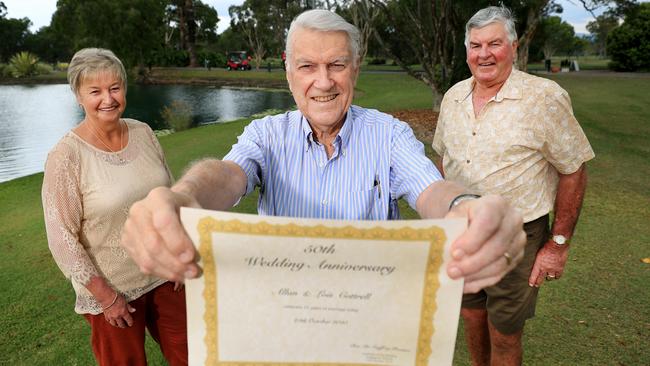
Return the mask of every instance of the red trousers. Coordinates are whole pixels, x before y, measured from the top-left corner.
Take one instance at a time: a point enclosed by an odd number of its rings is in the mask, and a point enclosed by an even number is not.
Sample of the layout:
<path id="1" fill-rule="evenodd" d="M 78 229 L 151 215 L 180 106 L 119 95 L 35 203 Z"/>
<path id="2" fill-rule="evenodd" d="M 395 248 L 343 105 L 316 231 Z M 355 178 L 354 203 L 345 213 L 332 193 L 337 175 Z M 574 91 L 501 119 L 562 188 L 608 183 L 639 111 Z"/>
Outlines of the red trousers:
<path id="1" fill-rule="evenodd" d="M 106 321 L 103 314 L 94 315 L 84 314 L 91 327 L 91 342 L 94 355 L 99 365 L 138 365 L 147 366 L 147 361 L 144 347 L 145 339 L 145 327 L 159 345 L 163 354 L 170 366 L 187 365 L 188 359 L 185 295 L 184 288 L 176 293 L 173 289 L 173 283 L 167 282 L 129 303 L 136 311 L 132 315 L 134 321 L 132 326 L 124 328 L 114 327 Z"/>

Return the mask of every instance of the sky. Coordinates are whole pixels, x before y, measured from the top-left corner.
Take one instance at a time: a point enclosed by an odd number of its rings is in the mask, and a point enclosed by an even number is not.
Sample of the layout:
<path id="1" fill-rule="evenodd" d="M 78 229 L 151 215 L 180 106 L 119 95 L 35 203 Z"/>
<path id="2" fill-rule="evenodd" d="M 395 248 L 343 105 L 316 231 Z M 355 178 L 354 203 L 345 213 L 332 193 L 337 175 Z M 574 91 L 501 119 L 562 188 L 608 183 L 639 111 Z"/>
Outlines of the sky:
<path id="1" fill-rule="evenodd" d="M 56 9 L 56 0 L 0 0 L 6 5 L 9 18 L 21 18 L 26 17 L 30 19 L 33 24 L 30 30 L 34 32 L 43 26 L 49 25 L 52 15 Z M 592 16 L 580 6 L 573 4 L 568 0 L 559 0 L 559 3 L 564 7 L 564 12 L 559 16 L 573 26 L 576 33 L 582 33 L 587 34 L 586 25 L 588 22 L 594 20 Z M 218 33 L 220 33 L 229 26 L 230 20 L 228 13 L 228 7 L 232 5 L 241 5 L 245 0 L 201 0 L 205 3 L 210 5 L 217 10 L 220 20 L 218 24 Z M 642 0 L 643 3 L 650 0 Z M 574 4 L 579 1 L 573 0 Z"/>

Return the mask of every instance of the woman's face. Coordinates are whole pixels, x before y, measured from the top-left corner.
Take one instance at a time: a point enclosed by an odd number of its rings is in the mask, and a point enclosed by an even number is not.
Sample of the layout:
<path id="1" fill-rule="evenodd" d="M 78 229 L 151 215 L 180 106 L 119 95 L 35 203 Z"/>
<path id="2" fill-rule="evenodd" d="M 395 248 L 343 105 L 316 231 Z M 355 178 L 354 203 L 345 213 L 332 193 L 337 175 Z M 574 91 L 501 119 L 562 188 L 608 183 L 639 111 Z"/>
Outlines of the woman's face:
<path id="1" fill-rule="evenodd" d="M 126 107 L 126 102 L 124 86 L 122 81 L 115 75 L 109 72 L 102 72 L 97 74 L 88 76 L 84 79 L 78 91 L 77 99 L 83 108 L 87 118 L 95 123 L 105 123 L 118 122 Z"/>

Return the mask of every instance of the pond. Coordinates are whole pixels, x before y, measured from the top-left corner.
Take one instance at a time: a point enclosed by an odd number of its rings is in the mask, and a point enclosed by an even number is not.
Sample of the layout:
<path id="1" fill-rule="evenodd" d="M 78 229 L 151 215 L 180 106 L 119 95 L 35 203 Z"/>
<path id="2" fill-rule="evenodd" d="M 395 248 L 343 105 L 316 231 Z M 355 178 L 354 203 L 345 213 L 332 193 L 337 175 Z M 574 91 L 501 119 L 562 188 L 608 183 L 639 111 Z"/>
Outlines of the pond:
<path id="1" fill-rule="evenodd" d="M 83 114 L 67 84 L 55 85 L 20 85 L 0 86 L 0 182 L 43 171 L 44 163 L 48 152 L 61 137 L 83 119 Z M 170 106 L 173 101 L 185 102 L 191 107 L 195 123 L 202 124 L 223 122 L 245 117 L 271 109 L 279 109 L 284 110 L 292 108 L 295 104 L 291 94 L 285 91 L 274 91 L 251 89 L 219 88 L 207 86 L 185 85 L 129 85 L 127 96 L 127 107 L 123 117 L 134 118 L 147 123 L 154 129 L 166 129 L 160 113 L 165 106 Z"/>

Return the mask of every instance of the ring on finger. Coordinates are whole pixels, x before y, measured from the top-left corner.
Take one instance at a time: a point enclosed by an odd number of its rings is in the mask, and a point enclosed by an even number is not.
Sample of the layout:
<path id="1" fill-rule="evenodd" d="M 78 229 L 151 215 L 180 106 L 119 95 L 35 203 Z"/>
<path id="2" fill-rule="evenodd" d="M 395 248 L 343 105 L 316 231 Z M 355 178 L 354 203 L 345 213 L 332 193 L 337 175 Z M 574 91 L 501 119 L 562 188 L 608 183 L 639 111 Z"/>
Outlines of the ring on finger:
<path id="1" fill-rule="evenodd" d="M 505 258 L 507 266 L 510 266 L 512 262 L 512 257 L 510 253 L 504 251 L 503 256 Z"/>

